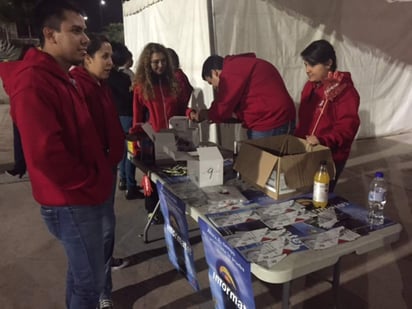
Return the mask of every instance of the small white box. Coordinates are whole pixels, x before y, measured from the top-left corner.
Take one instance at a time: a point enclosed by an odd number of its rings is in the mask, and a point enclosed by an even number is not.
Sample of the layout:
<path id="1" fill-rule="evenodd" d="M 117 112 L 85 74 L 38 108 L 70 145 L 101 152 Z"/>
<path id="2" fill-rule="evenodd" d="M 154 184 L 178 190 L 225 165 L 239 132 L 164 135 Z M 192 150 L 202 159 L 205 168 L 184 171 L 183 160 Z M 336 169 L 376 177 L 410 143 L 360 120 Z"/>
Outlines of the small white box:
<path id="1" fill-rule="evenodd" d="M 185 116 L 174 116 L 169 119 L 169 127 L 176 130 L 177 131 L 186 131 L 189 127 L 189 119 Z"/>
<path id="2" fill-rule="evenodd" d="M 197 151 L 199 158 L 195 158 L 187 161 L 187 169 L 188 175 L 192 181 L 200 187 L 214 186 L 223 184 L 223 172 L 224 174 L 223 158 L 218 148 L 216 147 L 198 147 Z"/>

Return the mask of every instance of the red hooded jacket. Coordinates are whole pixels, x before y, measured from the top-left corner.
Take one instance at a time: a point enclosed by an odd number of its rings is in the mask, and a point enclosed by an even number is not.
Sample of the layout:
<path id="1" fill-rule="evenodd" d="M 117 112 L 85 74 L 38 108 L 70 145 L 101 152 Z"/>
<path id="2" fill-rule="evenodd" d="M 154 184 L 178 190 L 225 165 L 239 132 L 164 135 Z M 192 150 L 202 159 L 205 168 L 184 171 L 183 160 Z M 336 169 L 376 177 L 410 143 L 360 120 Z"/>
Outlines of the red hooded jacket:
<path id="1" fill-rule="evenodd" d="M 321 117 L 319 117 L 322 107 L 320 104 L 325 98 L 324 89 L 324 85 L 308 81 L 304 87 L 301 96 L 301 103 L 299 109 L 299 120 L 295 132 L 296 136 L 305 139 L 307 135 L 311 135 L 319 118 L 319 122 L 313 134 L 317 137 L 321 144 L 331 148 L 333 159 L 336 163 L 344 163 L 349 157 L 351 146 L 359 127 L 360 123 L 358 112 L 360 101 L 359 95 L 353 84 L 350 73 L 342 71 L 343 77 L 341 84 L 345 84 L 345 88 L 333 100 L 328 102 Z"/>
<path id="2" fill-rule="evenodd" d="M 83 98 L 75 86 L 74 82 L 55 60 L 48 54 L 33 48 L 28 51 L 22 61 L 16 62 L 9 74 L 3 74 L 4 64 L 0 64 L 0 74 L 10 97 L 11 107 L 11 115 L 20 132 L 34 197 L 40 204 L 50 206 L 85 205 L 98 205 L 105 201 L 111 192 L 113 183 L 112 168 L 104 152 L 93 122 Z"/>
<path id="3" fill-rule="evenodd" d="M 208 115 L 209 120 L 216 123 L 226 122 L 233 118 L 233 112 L 245 128 L 258 131 L 265 131 L 279 127 L 295 119 L 296 113 L 294 104 L 287 90 L 283 80 L 276 68 L 270 62 L 257 58 L 254 53 L 239 55 L 225 57 L 221 74 L 216 98 L 212 103 Z"/>
<path id="4" fill-rule="evenodd" d="M 144 122 L 148 111 L 149 115 L 149 122 L 155 132 L 156 132 L 169 127 L 169 119 L 173 116 L 185 116 L 187 107 L 190 97 L 191 96 L 181 92 L 176 97 L 172 96 L 169 86 L 166 81 L 159 77 L 158 83 L 154 85 L 154 99 L 145 99 L 140 87 L 138 85 L 134 88 L 133 107 L 133 122 L 134 126 L 131 131 L 133 132 L 136 128 L 136 124 Z"/>
<path id="5" fill-rule="evenodd" d="M 70 73 L 75 80 L 78 87 L 82 92 L 84 96 L 102 144 L 107 152 L 108 158 L 113 168 L 115 168 L 122 158 L 124 151 L 124 143 L 125 137 L 112 96 L 111 91 L 108 85 L 105 81 L 98 81 L 91 76 L 83 67 L 79 66 L 72 69 Z"/>

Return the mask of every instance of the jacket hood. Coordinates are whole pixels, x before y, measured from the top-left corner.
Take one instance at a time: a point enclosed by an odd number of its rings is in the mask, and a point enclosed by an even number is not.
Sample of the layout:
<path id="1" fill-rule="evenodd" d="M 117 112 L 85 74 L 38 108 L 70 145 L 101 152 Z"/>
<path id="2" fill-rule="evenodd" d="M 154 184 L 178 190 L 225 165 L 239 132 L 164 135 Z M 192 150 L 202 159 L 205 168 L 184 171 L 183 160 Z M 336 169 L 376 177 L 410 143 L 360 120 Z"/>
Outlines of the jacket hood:
<path id="1" fill-rule="evenodd" d="M 77 66 L 75 67 L 74 67 L 69 71 L 70 75 L 74 77 L 76 80 L 81 81 L 82 84 L 86 84 L 88 86 L 95 85 L 99 84 L 98 83 L 87 71 L 83 66 Z"/>
<path id="2" fill-rule="evenodd" d="M 5 86 L 5 90 L 9 95 L 11 97 L 15 91 L 19 91 L 17 87 L 20 77 L 25 75 L 26 71 L 35 68 L 44 71 L 61 79 L 69 83 L 71 82 L 69 76 L 57 62 L 52 56 L 35 48 L 30 48 L 27 52 L 23 60 L 19 61 L 9 62 L 0 63 L 0 76 L 2 79 Z"/>

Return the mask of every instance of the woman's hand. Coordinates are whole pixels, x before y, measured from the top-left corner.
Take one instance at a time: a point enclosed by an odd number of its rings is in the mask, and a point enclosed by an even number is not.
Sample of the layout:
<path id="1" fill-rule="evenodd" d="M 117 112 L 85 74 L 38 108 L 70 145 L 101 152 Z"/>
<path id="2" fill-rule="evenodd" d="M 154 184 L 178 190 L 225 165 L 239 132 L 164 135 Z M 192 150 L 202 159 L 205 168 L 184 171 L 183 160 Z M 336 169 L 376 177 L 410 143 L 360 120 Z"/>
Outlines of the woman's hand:
<path id="1" fill-rule="evenodd" d="M 306 136 L 306 140 L 308 143 L 309 144 L 312 146 L 315 146 L 321 143 L 319 141 L 318 139 L 315 135 L 311 135 L 309 136 L 310 135 Z"/>
<path id="2" fill-rule="evenodd" d="M 341 93 L 346 86 L 346 84 L 342 82 L 343 77 L 343 73 L 336 71 L 334 72 L 329 72 L 327 78 L 323 81 L 325 91 L 324 89 L 325 98 L 327 101 L 331 101 Z"/>

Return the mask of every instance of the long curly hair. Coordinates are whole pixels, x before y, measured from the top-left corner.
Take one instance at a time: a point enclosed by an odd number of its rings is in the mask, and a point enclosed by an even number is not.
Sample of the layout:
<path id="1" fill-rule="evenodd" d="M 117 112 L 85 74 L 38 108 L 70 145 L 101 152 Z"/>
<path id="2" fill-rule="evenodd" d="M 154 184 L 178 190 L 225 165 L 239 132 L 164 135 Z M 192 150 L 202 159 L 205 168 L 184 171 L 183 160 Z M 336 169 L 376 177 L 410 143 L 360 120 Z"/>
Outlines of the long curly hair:
<path id="1" fill-rule="evenodd" d="M 148 43 L 144 48 L 139 58 L 134 81 L 133 87 L 140 87 L 143 95 L 146 100 L 155 98 L 154 90 L 154 84 L 157 83 L 157 79 L 160 78 L 164 81 L 169 85 L 172 96 L 177 97 L 179 92 L 179 88 L 178 83 L 175 77 L 172 64 L 167 49 L 163 45 L 156 43 Z M 166 68 L 164 73 L 159 77 L 154 74 L 151 67 L 151 57 L 153 53 L 161 53 L 165 56 L 166 62 Z"/>

